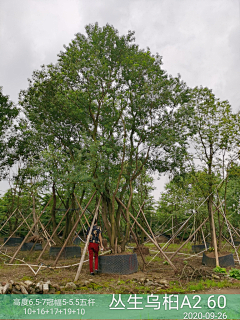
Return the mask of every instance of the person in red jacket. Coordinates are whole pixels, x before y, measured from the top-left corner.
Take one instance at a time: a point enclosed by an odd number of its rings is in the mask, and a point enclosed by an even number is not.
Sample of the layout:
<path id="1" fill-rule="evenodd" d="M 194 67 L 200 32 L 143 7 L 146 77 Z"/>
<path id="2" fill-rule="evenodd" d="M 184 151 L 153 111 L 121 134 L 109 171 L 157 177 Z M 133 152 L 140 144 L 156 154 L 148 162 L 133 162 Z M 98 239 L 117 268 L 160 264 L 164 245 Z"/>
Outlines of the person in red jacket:
<path id="1" fill-rule="evenodd" d="M 90 237 L 88 249 L 89 253 L 89 262 L 90 274 L 93 275 L 94 275 L 93 268 L 93 254 L 95 258 L 95 273 L 98 273 L 98 259 L 99 246 L 100 244 L 102 250 L 103 248 L 102 240 L 101 227 L 97 225 L 96 219 L 90 236 Z M 87 235 L 88 235 L 90 228 L 90 226 L 87 231 Z"/>

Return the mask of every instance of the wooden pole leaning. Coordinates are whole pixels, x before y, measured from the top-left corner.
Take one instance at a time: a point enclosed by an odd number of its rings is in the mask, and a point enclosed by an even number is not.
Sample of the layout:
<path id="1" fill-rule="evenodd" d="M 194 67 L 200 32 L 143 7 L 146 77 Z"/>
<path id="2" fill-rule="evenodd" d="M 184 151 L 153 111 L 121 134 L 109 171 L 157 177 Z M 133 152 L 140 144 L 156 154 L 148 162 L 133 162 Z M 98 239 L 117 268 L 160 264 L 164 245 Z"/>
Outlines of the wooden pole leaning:
<path id="1" fill-rule="evenodd" d="M 39 221 L 40 223 L 41 228 L 45 236 L 47 242 L 49 246 L 50 247 L 51 247 L 50 236 L 48 232 L 44 226 L 41 221 Z M 53 244 L 55 244 L 56 246 L 56 244 L 52 239 Z"/>
<path id="2" fill-rule="evenodd" d="M 82 208 L 74 192 L 74 196 L 78 204 L 81 211 L 82 213 L 83 211 L 83 215 L 88 225 L 89 228 L 90 226 L 88 219 L 86 217 L 85 213 L 84 213 Z"/>
<path id="3" fill-rule="evenodd" d="M 73 227 L 64 243 L 61 249 L 58 254 L 54 263 L 54 267 L 55 267 L 63 251 L 72 235 L 78 224 L 83 214 L 92 201 L 96 193 L 96 191 L 95 191 L 90 199 L 87 204 L 81 215 L 80 214 L 76 221 Z"/>
<path id="4" fill-rule="evenodd" d="M 90 228 L 86 241 L 81 258 L 79 264 L 78 268 L 74 281 L 77 281 L 81 272 L 81 271 L 83 264 L 87 249 L 91 235 L 95 220 L 97 217 L 100 204 L 101 199 L 101 195 L 99 198 L 99 200 L 97 206 Z"/>
<path id="5" fill-rule="evenodd" d="M 167 251 L 167 249 L 172 242 L 177 236 L 183 228 L 188 222 L 192 217 L 194 215 L 192 214 L 182 225 L 177 231 L 169 240 L 163 247 L 162 249 L 164 249 L 166 247 L 165 251 L 166 249 Z"/>
<path id="6" fill-rule="evenodd" d="M 58 228 L 62 222 L 68 212 L 70 208 L 70 206 L 67 211 L 65 213 L 56 227 L 54 231 L 49 239 L 49 241 L 52 241 L 53 237 L 57 231 Z M 37 257 L 37 262 L 39 262 L 39 261 L 46 249 L 49 244 L 48 245 L 48 241 L 45 245 L 38 258 Z"/>
<path id="7" fill-rule="evenodd" d="M 222 211 L 221 209 L 220 212 L 224 219 L 226 223 L 230 236 L 231 241 L 232 243 L 232 247 L 234 248 L 237 258 L 239 264 L 240 266 L 239 254 L 238 256 L 238 251 L 234 243 L 233 236 L 232 238 L 232 233 L 230 227 L 230 223 L 228 219 L 227 219 L 225 214 L 222 208 L 222 205 L 221 207 Z M 215 202 L 214 205 L 216 206 Z"/>
<path id="8" fill-rule="evenodd" d="M 142 209 L 140 207 L 140 210 L 144 219 L 145 222 L 149 230 L 154 241 L 157 243 L 157 241 L 153 233 L 152 229 L 151 229 L 149 224 L 144 213 Z"/>
<path id="9" fill-rule="evenodd" d="M 23 220 L 26 224 L 29 230 L 31 229 L 31 228 L 28 223 L 27 221 L 19 209 L 18 210 L 18 211 L 20 214 Z M 34 232 L 32 231 L 33 236 L 34 234 Z"/>
<path id="10" fill-rule="evenodd" d="M 145 271 L 146 266 L 146 262 L 143 254 L 141 246 L 139 245 L 137 237 L 133 230 L 133 223 L 132 226 L 130 230 L 130 231 L 132 234 L 134 238 L 134 240 L 136 244 L 142 259 L 143 263 L 143 270 L 141 271 Z M 127 218 L 125 214 L 123 213 L 125 212 L 122 212 L 124 217 L 125 221 L 130 223 L 131 225 L 131 222 L 127 220 Z M 124 206 L 125 211 L 127 208 L 122 204 L 122 206 Z"/>
<path id="11" fill-rule="evenodd" d="M 25 237 L 20 245 L 14 254 L 9 262 L 10 263 L 12 263 L 18 253 L 21 249 L 23 245 L 26 241 L 30 234 L 34 228 L 36 224 L 37 224 L 45 210 L 49 204 L 52 198 L 52 195 L 51 197 L 46 205 L 40 214 L 37 218 L 33 225 L 26 236 Z"/>
<path id="12" fill-rule="evenodd" d="M 74 192 L 74 196 L 78 204 L 81 211 L 82 213 L 83 211 L 83 210 Z M 90 227 L 90 225 L 87 218 L 86 217 L 85 213 L 83 213 L 83 215 L 87 223 L 88 227 Z M 76 233 L 76 234 L 73 239 L 73 241 L 77 238 L 80 231 L 79 231 L 77 232 Z"/>
<path id="13" fill-rule="evenodd" d="M 136 223 L 139 227 L 146 235 L 150 240 L 150 241 L 154 243 L 154 244 L 160 252 L 168 262 L 174 270 L 178 270 L 177 269 L 170 260 L 167 256 L 163 251 L 156 241 L 150 236 L 138 222 L 133 215 L 129 212 L 129 214 L 131 217 Z M 126 207 L 125 206 L 120 199 L 116 198 L 117 200 L 125 209 L 126 211 Z"/>
<path id="14" fill-rule="evenodd" d="M 236 228 L 232 225 L 230 221 L 228 219 L 228 223 L 233 230 L 236 235 L 240 238 L 240 234 L 237 232 Z M 223 213 L 220 211 L 221 215 L 224 217 Z"/>
<path id="15" fill-rule="evenodd" d="M 212 209 L 211 212 L 212 210 L 211 215 L 211 221 L 212 227 L 213 239 L 214 251 L 216 262 L 216 267 L 220 266 L 219 265 L 219 261 L 218 252 L 217 244 L 216 233 L 214 219 L 214 214 Z"/>
<path id="16" fill-rule="evenodd" d="M 192 232 L 192 236 L 191 234 L 188 239 L 178 248 L 170 258 L 170 259 L 174 259 L 173 258 L 182 248 L 183 247 L 190 241 L 193 237 L 201 228 L 207 221 L 209 218 L 208 216 L 202 223 L 194 232 L 193 234 Z"/>
<path id="17" fill-rule="evenodd" d="M 8 239 L 7 237 L 7 240 L 0 246 L 0 250 L 8 241 L 16 232 L 24 223 L 24 222 L 23 220 L 20 224 L 14 231 Z M 27 217 L 26 219 L 28 219 L 32 213 L 32 211 Z"/>
<path id="18" fill-rule="evenodd" d="M 139 210 L 137 214 L 136 219 L 136 221 L 138 217 L 141 212 L 143 205 L 144 207 L 145 202 L 146 201 L 144 201 Z M 132 230 L 135 224 L 135 221 L 134 221 L 131 227 Z M 137 212 L 137 211 L 135 208 L 134 210 Z M 130 229 L 130 231 L 131 231 L 131 230 Z"/>
<path id="19" fill-rule="evenodd" d="M 16 211 L 18 209 L 16 208 L 8 218 L 0 229 L 0 231 L 1 231 L 10 219 Z"/>

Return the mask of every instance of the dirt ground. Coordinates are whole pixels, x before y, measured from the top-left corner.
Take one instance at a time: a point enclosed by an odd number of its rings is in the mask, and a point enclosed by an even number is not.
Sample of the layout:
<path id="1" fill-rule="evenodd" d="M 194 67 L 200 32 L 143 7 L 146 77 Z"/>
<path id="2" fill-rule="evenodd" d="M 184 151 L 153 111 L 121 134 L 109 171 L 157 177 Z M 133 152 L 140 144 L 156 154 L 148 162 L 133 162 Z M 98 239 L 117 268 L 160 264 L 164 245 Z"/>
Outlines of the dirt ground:
<path id="1" fill-rule="evenodd" d="M 143 264 L 140 256 L 138 256 L 138 272 L 129 275 L 109 274 L 101 274 L 93 276 L 89 274 L 88 262 L 84 263 L 83 268 L 78 281 L 76 282 L 77 288 L 74 292 L 66 291 L 63 287 L 66 283 L 74 281 L 78 265 L 65 268 L 65 265 L 79 264 L 79 258 L 63 260 L 59 260 L 56 270 L 48 267 L 53 266 L 54 260 L 49 258 L 48 252 L 45 253 L 40 264 L 35 262 L 40 252 L 19 252 L 17 258 L 25 261 L 26 263 L 35 265 L 34 270 L 37 271 L 41 265 L 39 272 L 35 276 L 28 266 L 24 266 L 21 261 L 15 260 L 14 265 L 8 265 L 9 259 L 6 255 L 12 256 L 17 247 L 5 247 L 1 249 L 0 260 L 0 284 L 11 280 L 18 281 L 31 280 L 36 282 L 49 280 L 53 283 L 57 283 L 61 288 L 59 293 L 99 293 L 103 294 L 120 293 L 146 293 L 195 293 L 193 292 L 206 293 L 221 290 L 222 293 L 240 293 L 240 281 L 223 275 L 214 273 L 212 268 L 206 267 L 202 265 L 202 255 L 196 256 L 186 260 L 187 254 L 191 254 L 191 247 L 189 246 L 184 249 L 181 255 L 177 255 L 172 261 L 178 270 L 176 272 L 159 254 L 153 261 L 149 261 L 156 255 L 156 249 L 149 245 L 150 251 L 150 255 L 145 256 L 145 259 L 148 264 L 143 272 L 142 268 Z M 174 252 L 178 245 L 173 245 L 169 248 L 168 252 Z M 240 265 L 235 267 L 240 269 Z M 128 252 L 132 252 L 131 248 Z M 171 257 L 171 253 L 167 254 Z M 86 261 L 88 257 L 86 254 Z"/>

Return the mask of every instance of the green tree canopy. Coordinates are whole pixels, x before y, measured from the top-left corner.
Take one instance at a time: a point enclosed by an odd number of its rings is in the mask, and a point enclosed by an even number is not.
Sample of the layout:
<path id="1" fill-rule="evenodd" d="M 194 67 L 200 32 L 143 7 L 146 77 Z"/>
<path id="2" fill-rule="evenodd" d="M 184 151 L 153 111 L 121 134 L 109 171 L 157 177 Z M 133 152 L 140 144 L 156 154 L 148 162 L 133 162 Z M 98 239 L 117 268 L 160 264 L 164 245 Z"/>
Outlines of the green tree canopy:
<path id="1" fill-rule="evenodd" d="M 12 143 L 10 139 L 11 135 L 11 131 L 10 128 L 13 123 L 13 120 L 17 117 L 18 113 L 18 109 L 14 106 L 13 102 L 10 101 L 8 96 L 4 95 L 2 92 L 2 87 L 0 87 L 0 177 L 3 172 L 4 168 L 6 164 L 6 160 L 9 150 L 12 146 Z"/>
<path id="2" fill-rule="evenodd" d="M 78 33 L 70 44 L 59 55 L 58 63 L 54 65 L 43 66 L 40 71 L 35 71 L 32 78 L 29 82 L 29 88 L 21 92 L 20 99 L 21 104 L 24 108 L 27 121 L 21 125 L 29 138 L 29 127 L 38 146 L 33 153 L 33 157 L 41 159 L 46 150 L 53 150 L 52 156 L 58 165 L 65 156 L 67 164 L 71 163 L 71 170 L 66 170 L 68 177 L 64 177 L 74 185 L 83 180 L 89 183 L 102 194 L 103 200 L 102 213 L 112 246 L 117 235 L 120 221 L 121 206 L 116 208 L 115 199 L 117 195 L 122 201 L 127 191 L 129 195 L 128 208 L 131 202 L 133 182 L 140 176 L 144 168 L 163 172 L 174 169 L 184 158 L 183 154 L 185 146 L 184 135 L 180 128 L 178 109 L 179 105 L 188 99 L 188 91 L 185 84 L 181 81 L 180 77 L 174 78 L 168 75 L 162 68 L 162 58 L 158 55 L 152 55 L 149 49 L 145 50 L 140 49 L 134 42 L 134 33 L 129 31 L 127 35 L 120 36 L 117 30 L 108 24 L 102 28 L 95 24 L 86 26 L 86 35 Z M 30 148 L 23 135 L 20 145 Z M 129 225 L 126 230 L 127 235 L 129 231 Z M 57 158 L 59 152 L 61 157 Z"/>

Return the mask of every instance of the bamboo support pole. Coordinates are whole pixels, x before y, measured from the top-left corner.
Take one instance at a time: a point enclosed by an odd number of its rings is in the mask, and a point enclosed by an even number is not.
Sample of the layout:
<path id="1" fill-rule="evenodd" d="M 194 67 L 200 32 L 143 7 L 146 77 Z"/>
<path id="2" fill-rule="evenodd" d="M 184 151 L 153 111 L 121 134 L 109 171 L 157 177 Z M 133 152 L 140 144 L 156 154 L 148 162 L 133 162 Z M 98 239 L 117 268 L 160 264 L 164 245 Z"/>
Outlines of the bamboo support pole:
<path id="1" fill-rule="evenodd" d="M 219 206 L 216 206 L 216 209 L 213 213 L 213 211 L 212 209 L 211 216 L 211 221 L 212 227 L 213 239 L 214 251 L 216 262 L 216 266 L 219 266 L 219 261 L 218 250 L 217 243 L 216 232 L 214 220 L 214 214 L 217 210 L 219 210 L 220 205 L 222 204 L 219 204 Z M 215 206 L 214 202 L 213 203 Z"/>
<path id="2" fill-rule="evenodd" d="M 28 223 L 27 221 L 19 209 L 18 210 L 18 211 L 20 214 L 23 220 L 26 224 L 29 230 L 31 229 L 31 228 Z M 34 232 L 32 231 L 33 236 L 34 234 Z"/>
<path id="3" fill-rule="evenodd" d="M 42 225 L 44 224 L 40 221 L 41 227 L 44 232 L 45 232 L 44 235 L 46 232 L 46 236 L 49 240 L 50 238 L 50 234 L 47 229 L 45 225 Z M 53 239 L 52 240 L 53 244 L 56 244 Z"/>
<path id="4" fill-rule="evenodd" d="M 78 204 L 81 211 L 82 213 L 83 211 L 83 210 L 74 192 L 74 196 Z M 84 217 L 87 223 L 88 227 L 90 227 L 90 225 L 88 219 L 86 217 L 85 213 L 83 213 L 83 217 Z"/>
<path id="5" fill-rule="evenodd" d="M 24 221 L 22 221 L 19 226 L 15 229 L 11 236 L 8 238 L 7 239 L 0 247 L 0 250 L 8 241 L 16 232 L 19 228 L 23 225 Z M 27 216 L 27 220 L 29 218 L 32 213 L 32 212 Z"/>
<path id="6" fill-rule="evenodd" d="M 58 235 L 62 232 L 65 227 L 64 225 L 62 228 L 58 233 Z"/>
<path id="7" fill-rule="evenodd" d="M 154 256 L 147 264 L 147 266 L 151 263 L 160 252 L 159 251 L 155 251 L 153 252 L 157 252 Z M 166 253 L 170 254 L 171 253 L 175 253 L 173 252 L 169 252 L 163 251 Z M 183 253 L 178 253 L 181 254 L 185 254 Z M 153 251 L 152 249 L 151 251 Z M 164 247 L 164 246 L 163 245 L 163 247 Z"/>
<path id="8" fill-rule="evenodd" d="M 35 272 L 32 268 L 33 273 L 36 274 L 38 273 L 39 269 L 43 268 L 46 268 L 54 270 L 55 269 L 60 269 L 69 268 L 74 266 L 78 266 L 79 264 L 80 263 L 75 264 L 60 266 L 53 267 L 41 264 L 40 265 L 26 264 L 24 260 L 16 259 L 17 260 L 23 262 L 23 264 L 15 264 L 5 263 L 4 261 L 4 265 L 18 266 L 39 267 L 38 268 L 38 270 Z M 110 249 L 109 251 L 105 251 L 105 252 L 100 254 L 99 256 L 104 255 L 105 255 L 111 251 Z M 11 258 L 11 257 L 2 252 L 0 252 L 2 254 Z M 89 259 L 88 259 L 83 262 L 84 263 L 89 261 Z"/>
<path id="9" fill-rule="evenodd" d="M 144 272 L 145 271 L 146 263 L 142 250 L 141 246 L 139 245 L 137 237 L 133 230 L 133 228 L 131 228 L 130 231 L 132 234 L 134 238 L 134 240 L 141 256 L 143 263 L 143 267 L 142 271 Z M 127 218 L 125 214 L 124 215 L 124 211 L 123 213 L 122 211 L 125 221 L 130 223 L 131 224 L 130 220 L 127 220 Z M 126 210 L 125 207 L 124 209 Z"/>
<path id="10" fill-rule="evenodd" d="M 17 209 L 17 207 L 8 218 L 0 229 L 0 232 L 4 227 L 13 215 Z"/>
<path id="11" fill-rule="evenodd" d="M 174 270 L 178 270 L 176 268 L 170 260 L 162 250 L 161 248 L 156 241 L 153 241 L 155 240 L 151 238 L 151 237 L 137 221 L 133 215 L 129 212 L 129 214 L 131 217 L 136 223 L 139 227 L 146 235 L 150 240 L 157 248 L 164 257 L 169 263 Z M 116 198 L 119 203 L 126 209 L 125 205 L 122 203 L 120 199 Z"/>
<path id="12" fill-rule="evenodd" d="M 61 255 L 69 240 L 76 228 L 83 214 L 92 201 L 96 193 L 96 191 L 95 191 L 88 202 L 83 212 L 77 219 L 73 227 L 64 243 L 59 253 L 58 254 L 54 263 L 54 265 L 55 267 Z"/>
<path id="13" fill-rule="evenodd" d="M 216 233 L 214 219 L 214 214 L 212 210 L 211 215 L 211 219 L 212 229 L 213 239 L 214 251 L 216 262 L 216 267 L 220 266 L 219 265 L 219 261 L 218 252 L 217 244 Z"/>
<path id="14" fill-rule="evenodd" d="M 49 219 L 49 220 L 45 227 L 47 230 L 48 225 L 52 222 L 52 219 Z M 61 206 L 63 204 L 60 204 L 57 209 L 54 210 L 58 210 Z"/>
<path id="15" fill-rule="evenodd" d="M 50 241 L 51 241 L 56 233 L 58 228 L 61 224 L 63 220 L 67 214 L 70 208 L 70 206 L 68 209 L 62 217 L 60 221 L 56 227 L 49 240 Z M 44 247 L 37 260 L 37 262 L 39 261 L 46 249 L 48 245 L 48 243 L 46 243 Z"/>
<path id="16" fill-rule="evenodd" d="M 222 210 L 220 212 L 225 220 L 230 236 L 230 237 L 232 244 L 233 247 L 235 251 L 239 265 L 240 265 L 240 262 L 238 252 L 235 246 L 234 241 L 233 239 L 231 230 L 229 226 L 229 222 L 228 219 L 227 219 L 222 207 L 222 206 L 221 204 L 221 208 Z M 216 206 L 215 202 L 214 205 Z"/>
<path id="17" fill-rule="evenodd" d="M 49 239 L 50 237 L 50 236 L 43 225 L 41 221 L 39 221 L 40 223 L 40 225 L 42 229 L 45 236 L 47 242 L 50 247 L 51 247 L 51 243 Z M 54 241 L 52 242 L 55 244 L 56 244 Z"/>
<path id="18" fill-rule="evenodd" d="M 81 272 L 82 267 L 83 263 L 86 253 L 89 242 L 93 228 L 96 217 L 97 218 L 99 206 L 100 206 L 101 197 L 100 195 L 99 199 L 92 222 L 90 228 L 86 241 L 81 258 L 79 264 L 78 268 L 74 281 L 77 281 Z"/>
<path id="19" fill-rule="evenodd" d="M 192 214 L 182 225 L 177 231 L 169 240 L 163 247 L 162 249 L 164 249 L 166 245 L 166 249 L 164 250 L 168 250 L 167 249 L 171 243 L 172 241 L 173 240 L 174 240 L 183 228 L 188 222 L 192 217 L 194 215 Z"/>
<path id="20" fill-rule="evenodd" d="M 18 253 L 21 249 L 23 245 L 26 241 L 30 234 L 34 228 L 36 224 L 37 224 L 45 210 L 49 204 L 52 198 L 53 197 L 51 197 L 46 205 L 40 214 L 35 221 L 33 225 L 28 233 L 18 248 L 9 262 L 12 263 Z"/>
<path id="21" fill-rule="evenodd" d="M 230 246 L 234 248 L 234 245 L 230 242 L 232 241 L 229 241 L 223 234 L 222 237 L 226 240 L 224 241 L 228 241 L 227 242 Z"/>
<path id="22" fill-rule="evenodd" d="M 228 219 L 228 222 L 231 227 L 238 237 L 240 238 L 240 236 L 236 229 L 231 223 Z"/>
<path id="23" fill-rule="evenodd" d="M 167 218 L 162 224 L 163 225 L 161 225 L 157 228 L 156 233 L 158 233 L 158 235 L 161 235 L 162 231 L 163 232 L 165 224 L 166 224 L 171 217 L 171 216 Z"/>
<path id="24" fill-rule="evenodd" d="M 187 244 L 200 229 L 207 221 L 210 218 L 208 217 L 207 217 L 200 226 L 196 229 L 192 235 L 190 235 L 188 239 L 180 246 L 170 258 L 170 259 L 174 259 L 173 258 L 182 248 L 183 247 Z"/>
<path id="25" fill-rule="evenodd" d="M 136 221 L 138 217 L 141 212 L 142 208 L 144 205 L 145 201 L 144 201 L 139 210 L 137 214 L 136 219 Z M 131 227 L 132 230 L 135 224 L 135 221 L 134 221 Z M 137 212 L 135 209 L 134 210 Z M 131 230 L 130 229 L 130 231 L 131 231 Z"/>
<path id="26" fill-rule="evenodd" d="M 153 240 L 157 243 L 157 241 L 149 224 L 144 213 L 142 209 L 140 207 L 140 210 L 144 219 L 145 222 L 149 230 Z"/>

